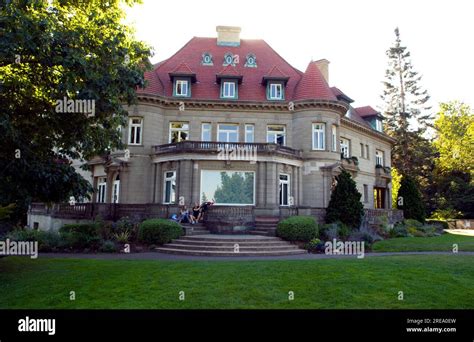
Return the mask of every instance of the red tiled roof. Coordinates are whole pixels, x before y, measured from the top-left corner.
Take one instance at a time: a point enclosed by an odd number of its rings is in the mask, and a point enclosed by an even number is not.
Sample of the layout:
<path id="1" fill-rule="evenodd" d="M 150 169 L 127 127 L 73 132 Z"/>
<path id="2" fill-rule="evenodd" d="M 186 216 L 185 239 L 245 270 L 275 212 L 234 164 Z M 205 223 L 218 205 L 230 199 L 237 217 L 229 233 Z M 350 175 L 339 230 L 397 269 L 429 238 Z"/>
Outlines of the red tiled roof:
<path id="1" fill-rule="evenodd" d="M 264 77 L 274 78 L 278 78 L 279 77 L 284 78 L 289 77 L 281 71 L 275 64 Z"/>
<path id="2" fill-rule="evenodd" d="M 380 113 L 370 106 L 365 106 L 361 107 L 355 108 L 354 109 L 360 117 L 364 118 L 365 117 L 375 116 L 380 114 Z"/>
<path id="3" fill-rule="evenodd" d="M 330 88 L 333 93 L 338 99 L 342 99 L 348 101 L 349 103 L 354 102 L 353 100 L 338 88 L 334 86 Z"/>
<path id="4" fill-rule="evenodd" d="M 148 84 L 147 88 L 138 90 L 139 93 L 148 93 L 172 97 L 172 84 L 168 74 L 180 70 L 187 69 L 196 75 L 197 82 L 192 85 L 192 99 L 215 100 L 220 99 L 220 87 L 216 79 L 216 75 L 221 74 L 227 69 L 223 67 L 224 55 L 229 52 L 235 55 L 239 55 L 239 63 L 232 67 L 226 68 L 244 79 L 239 87 L 239 100 L 246 101 L 267 101 L 265 87 L 261 83 L 264 76 L 279 74 L 289 78 L 285 88 L 285 97 L 288 102 L 294 99 L 312 99 L 337 100 L 315 63 L 311 62 L 304 74 L 292 66 L 287 62 L 263 40 L 242 39 L 239 46 L 218 46 L 215 38 L 202 38 L 194 37 L 172 56 L 166 60 L 154 66 L 154 70 L 145 74 Z M 245 59 L 248 53 L 253 53 L 256 57 L 258 67 L 244 67 Z M 203 53 L 211 53 L 214 65 L 210 66 L 201 64 Z"/>
<path id="5" fill-rule="evenodd" d="M 173 70 L 172 69 L 171 73 L 178 74 L 194 74 L 194 73 L 190 68 L 185 62 L 184 62 L 179 65 Z"/>
<path id="6" fill-rule="evenodd" d="M 218 75 L 225 76 L 243 76 L 235 69 L 237 68 L 231 65 L 226 65 L 218 74 Z"/>
<path id="7" fill-rule="evenodd" d="M 318 67 L 316 63 L 312 61 L 309 64 L 306 70 L 296 88 L 294 98 L 296 100 L 318 99 L 331 100 L 337 101 L 337 99 L 333 92 L 332 92 L 323 76 Z"/>

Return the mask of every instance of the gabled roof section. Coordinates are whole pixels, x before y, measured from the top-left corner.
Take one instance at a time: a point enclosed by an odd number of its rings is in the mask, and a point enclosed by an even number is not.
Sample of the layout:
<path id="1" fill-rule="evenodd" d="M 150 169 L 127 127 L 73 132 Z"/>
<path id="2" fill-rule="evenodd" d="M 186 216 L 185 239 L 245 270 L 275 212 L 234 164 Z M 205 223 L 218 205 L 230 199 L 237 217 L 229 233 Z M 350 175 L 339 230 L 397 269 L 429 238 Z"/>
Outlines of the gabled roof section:
<path id="1" fill-rule="evenodd" d="M 354 100 L 352 99 L 343 92 L 338 88 L 334 86 L 330 88 L 331 90 L 338 100 L 345 101 L 345 102 L 350 103 L 354 102 Z"/>
<path id="2" fill-rule="evenodd" d="M 266 85 L 268 81 L 272 80 L 276 80 L 283 81 L 286 87 L 286 85 L 289 79 L 289 76 L 288 76 L 281 71 L 276 65 L 273 65 L 269 71 L 263 76 L 262 80 L 262 84 Z"/>
<path id="3" fill-rule="evenodd" d="M 294 98 L 296 100 L 330 100 L 337 101 L 337 99 L 327 83 L 315 62 L 311 61 L 296 88 Z"/>
<path id="4" fill-rule="evenodd" d="M 191 69 L 185 62 L 180 63 L 175 69 L 172 70 L 169 74 L 171 81 L 172 81 L 174 77 L 191 77 L 192 81 L 196 83 L 196 75 Z"/>
<path id="5" fill-rule="evenodd" d="M 370 106 L 362 106 L 364 107 L 360 107 L 354 108 L 354 109 L 360 117 L 365 118 L 376 116 L 382 117 L 381 113 Z"/>

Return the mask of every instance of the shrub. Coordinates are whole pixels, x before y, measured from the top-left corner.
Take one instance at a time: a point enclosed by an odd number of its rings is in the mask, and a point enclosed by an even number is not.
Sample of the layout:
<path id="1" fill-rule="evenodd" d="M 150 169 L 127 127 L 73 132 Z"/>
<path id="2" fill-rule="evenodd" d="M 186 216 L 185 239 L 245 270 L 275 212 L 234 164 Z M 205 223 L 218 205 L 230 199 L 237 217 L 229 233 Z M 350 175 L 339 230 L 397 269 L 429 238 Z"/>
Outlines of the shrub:
<path id="1" fill-rule="evenodd" d="M 134 223 L 129 219 L 130 218 L 125 216 L 125 217 L 120 218 L 116 223 L 113 230 L 114 230 L 114 234 L 115 233 L 132 232 L 134 229 Z"/>
<path id="2" fill-rule="evenodd" d="M 118 249 L 116 245 L 113 241 L 107 240 L 105 240 L 100 247 L 100 252 L 109 253 L 114 253 L 118 251 Z"/>
<path id="3" fill-rule="evenodd" d="M 318 238 L 318 227 L 315 218 L 310 216 L 293 216 L 281 221 L 280 221 L 277 227 L 276 234 L 285 240 L 292 241 L 303 241 L 307 242 L 314 238 Z"/>
<path id="4" fill-rule="evenodd" d="M 320 252 L 324 251 L 324 242 L 317 238 L 315 238 L 313 239 L 305 245 L 305 249 L 312 253 Z"/>
<path id="5" fill-rule="evenodd" d="M 391 237 L 407 237 L 408 235 L 407 227 L 403 224 L 401 223 L 397 223 L 399 224 L 396 224 L 391 232 Z"/>
<path id="6" fill-rule="evenodd" d="M 426 222 L 431 225 L 439 227 L 438 230 L 447 229 L 449 229 L 449 226 L 447 221 L 443 220 L 427 219 Z"/>
<path id="7" fill-rule="evenodd" d="M 403 176 L 398 193 L 397 198 L 397 208 L 403 210 L 405 219 L 414 219 L 419 221 L 424 222 L 426 216 L 424 203 L 423 203 L 421 195 L 414 180 L 407 176 Z"/>
<path id="8" fill-rule="evenodd" d="M 351 229 L 346 225 L 342 223 L 338 223 L 337 229 L 337 233 L 338 237 L 342 240 L 346 240 L 350 235 L 351 233 Z"/>
<path id="9" fill-rule="evenodd" d="M 100 228 L 99 224 L 95 223 L 87 223 L 83 224 L 69 224 L 65 225 L 59 229 L 60 236 L 62 240 L 60 245 L 65 248 L 71 248 L 77 250 L 81 250 L 86 248 L 96 250 L 100 245 L 100 238 L 99 234 Z"/>
<path id="10" fill-rule="evenodd" d="M 58 233 L 53 231 L 45 231 L 29 229 L 16 229 L 7 234 L 7 238 L 11 240 L 18 241 L 38 241 L 38 252 L 48 252 L 56 250 L 60 244 L 60 237 Z"/>
<path id="11" fill-rule="evenodd" d="M 149 219 L 142 222 L 139 227 L 138 238 L 141 242 L 151 245 L 152 244 L 163 244 L 168 243 L 174 239 L 176 239 L 183 235 L 183 230 L 181 226 L 176 222 L 164 219 Z"/>
<path id="12" fill-rule="evenodd" d="M 363 214 L 363 205 L 360 200 L 361 199 L 361 195 L 357 189 L 355 182 L 347 171 L 343 170 L 336 178 L 337 184 L 332 192 L 330 201 L 326 213 L 326 222 L 331 223 L 339 221 L 352 228 L 359 228 Z"/>
<path id="13" fill-rule="evenodd" d="M 319 229 L 320 237 L 321 239 L 326 240 L 332 240 L 338 237 L 338 227 L 336 223 L 333 223 L 329 224 L 324 224 L 320 226 L 320 231 Z"/>
<path id="14" fill-rule="evenodd" d="M 112 234 L 113 239 L 118 242 L 121 243 L 125 243 L 129 242 L 131 233 L 130 231 L 125 231 L 121 232 Z"/>

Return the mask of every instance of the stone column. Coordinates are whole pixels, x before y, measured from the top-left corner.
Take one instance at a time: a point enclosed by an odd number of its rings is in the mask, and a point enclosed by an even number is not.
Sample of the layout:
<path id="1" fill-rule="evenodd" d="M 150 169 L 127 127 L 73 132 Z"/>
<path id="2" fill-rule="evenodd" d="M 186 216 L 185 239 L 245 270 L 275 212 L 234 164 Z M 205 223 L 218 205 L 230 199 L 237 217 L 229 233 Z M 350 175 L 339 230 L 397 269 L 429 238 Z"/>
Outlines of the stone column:
<path id="1" fill-rule="evenodd" d="M 272 162 L 267 162 L 266 179 L 266 207 L 272 209 L 277 207 L 277 197 L 278 179 L 276 163 Z"/>
<path id="2" fill-rule="evenodd" d="M 197 161 L 193 161 L 192 170 L 193 183 L 192 186 L 192 203 L 196 202 L 200 203 L 201 201 L 200 186 L 201 176 L 201 172 L 199 168 L 199 164 Z"/>
<path id="3" fill-rule="evenodd" d="M 259 207 L 265 207 L 266 203 L 266 193 L 265 189 L 266 175 L 266 162 L 260 161 L 257 165 L 257 169 L 256 190 L 257 191 L 256 198 L 256 206 Z"/>
<path id="4" fill-rule="evenodd" d="M 153 202 L 156 203 L 161 203 L 162 201 L 162 189 L 161 191 L 162 184 L 163 174 L 162 176 L 163 171 L 162 170 L 162 163 L 156 163 L 155 165 L 154 178 L 154 191 Z"/>

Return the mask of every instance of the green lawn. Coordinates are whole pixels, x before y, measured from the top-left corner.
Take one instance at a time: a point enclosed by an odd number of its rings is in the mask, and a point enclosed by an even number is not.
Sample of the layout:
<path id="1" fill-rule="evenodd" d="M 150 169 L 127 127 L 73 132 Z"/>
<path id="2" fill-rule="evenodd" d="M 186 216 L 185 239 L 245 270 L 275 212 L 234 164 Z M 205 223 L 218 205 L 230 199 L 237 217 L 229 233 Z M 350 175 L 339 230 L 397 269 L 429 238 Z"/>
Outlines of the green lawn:
<path id="1" fill-rule="evenodd" d="M 456 235 L 447 233 L 442 235 L 434 237 L 410 237 L 389 239 L 377 242 L 372 247 L 373 252 L 395 252 L 418 251 L 438 251 L 453 252 L 453 244 L 458 244 L 458 251 L 474 251 L 474 236 Z"/>
<path id="2" fill-rule="evenodd" d="M 227 308 L 408 308 L 474 308 L 474 256 L 458 255 L 409 255 L 364 258 L 273 261 L 166 261 L 142 260 L 42 259 L 33 260 L 17 257 L 0 258 L 0 308 Z M 76 291 L 76 301 L 69 301 L 69 291 Z M 178 291 L 185 291 L 185 301 L 178 301 Z M 288 301 L 288 291 L 294 291 L 295 301 Z M 404 301 L 397 300 L 399 290 L 404 292 Z"/>

